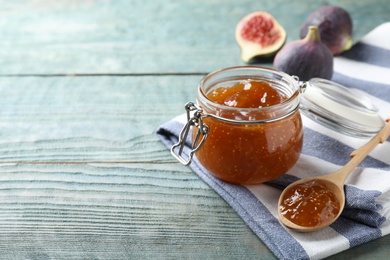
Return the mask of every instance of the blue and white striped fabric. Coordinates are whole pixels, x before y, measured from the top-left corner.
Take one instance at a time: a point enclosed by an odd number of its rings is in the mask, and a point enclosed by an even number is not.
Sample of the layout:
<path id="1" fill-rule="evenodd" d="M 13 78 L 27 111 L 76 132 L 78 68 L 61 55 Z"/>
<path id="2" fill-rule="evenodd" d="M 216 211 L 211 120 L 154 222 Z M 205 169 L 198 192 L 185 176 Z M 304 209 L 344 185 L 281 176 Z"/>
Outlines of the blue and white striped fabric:
<path id="1" fill-rule="evenodd" d="M 349 154 L 369 140 L 346 136 L 325 127 L 303 116 L 304 129 L 304 145 L 301 157 L 296 165 L 285 175 L 271 183 L 249 186 L 232 185 L 214 178 L 195 160 L 190 166 L 196 174 L 213 188 L 231 205 L 247 224 L 279 259 L 318 259 L 326 257 L 390 233 L 390 139 L 378 146 L 374 150 L 346 180 L 346 206 L 341 218 L 329 227 L 319 231 L 308 233 L 298 233 L 285 228 L 280 224 L 277 214 L 277 202 L 283 187 L 300 178 L 330 173 L 349 161 Z M 385 23 L 378 27 L 368 34 L 349 51 L 335 59 L 334 73 L 333 80 L 346 86 L 363 90 L 379 109 L 379 114 L 384 118 L 390 117 L 390 23 Z M 185 116 L 180 116 L 161 126 L 157 132 L 164 144 L 169 147 L 176 143 L 178 134 L 183 126 L 185 120 Z"/>

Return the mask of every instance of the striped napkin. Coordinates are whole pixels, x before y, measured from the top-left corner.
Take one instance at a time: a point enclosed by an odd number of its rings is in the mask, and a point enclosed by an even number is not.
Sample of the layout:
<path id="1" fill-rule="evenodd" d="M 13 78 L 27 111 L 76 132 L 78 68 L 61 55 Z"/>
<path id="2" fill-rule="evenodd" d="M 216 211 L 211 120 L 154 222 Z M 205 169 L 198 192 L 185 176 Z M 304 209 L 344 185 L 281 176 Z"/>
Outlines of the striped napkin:
<path id="1" fill-rule="evenodd" d="M 299 233 L 288 229 L 281 225 L 277 213 L 277 202 L 283 188 L 292 182 L 300 178 L 325 174 L 335 171 L 350 160 L 349 154 L 369 140 L 347 136 L 325 127 L 302 115 L 304 127 L 304 147 L 300 158 L 295 166 L 285 175 L 269 183 L 249 186 L 232 185 L 221 181 L 211 176 L 195 159 L 190 166 L 197 175 L 225 199 L 247 224 L 279 259 L 319 259 L 329 256 L 390 233 L 390 140 L 377 146 L 371 153 L 347 179 L 345 188 L 346 194 L 346 206 L 341 218 L 327 228 L 312 233 Z M 390 118 L 390 22 L 381 25 L 365 36 L 349 51 L 340 56 L 335 58 L 333 81 L 337 82 L 347 87 L 351 87 L 363 90 L 379 109 L 380 116 L 384 118 Z M 186 118 L 183 114 L 160 126 L 157 132 L 163 143 L 169 148 L 177 141 L 177 137 L 185 122 Z M 185 147 L 185 153 L 189 151 L 189 147 Z"/>

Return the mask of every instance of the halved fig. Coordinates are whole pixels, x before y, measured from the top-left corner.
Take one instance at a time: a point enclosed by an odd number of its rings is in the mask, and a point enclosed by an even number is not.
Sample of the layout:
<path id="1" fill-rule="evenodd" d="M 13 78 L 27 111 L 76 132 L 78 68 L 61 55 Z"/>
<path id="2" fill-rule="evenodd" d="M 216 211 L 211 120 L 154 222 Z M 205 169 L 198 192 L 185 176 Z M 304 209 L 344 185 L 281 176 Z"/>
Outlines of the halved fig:
<path id="1" fill-rule="evenodd" d="M 241 49 L 241 59 L 247 63 L 252 59 L 256 57 L 269 57 L 275 55 L 278 50 L 283 46 L 286 40 L 286 31 L 271 14 L 263 11 L 257 11 L 247 15 L 240 20 L 236 26 L 235 35 L 236 40 Z"/>

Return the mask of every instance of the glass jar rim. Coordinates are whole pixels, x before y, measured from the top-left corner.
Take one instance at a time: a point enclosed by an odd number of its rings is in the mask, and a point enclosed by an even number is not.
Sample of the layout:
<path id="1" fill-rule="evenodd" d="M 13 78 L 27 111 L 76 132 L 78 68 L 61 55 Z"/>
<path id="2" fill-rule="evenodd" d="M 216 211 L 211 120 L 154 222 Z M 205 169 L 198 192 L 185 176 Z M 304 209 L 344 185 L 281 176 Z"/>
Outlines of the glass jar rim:
<path id="1" fill-rule="evenodd" d="M 235 66 L 214 71 L 205 76 L 200 82 L 198 86 L 198 104 L 201 103 L 208 107 L 212 107 L 220 110 L 245 113 L 256 112 L 262 112 L 269 113 L 276 110 L 285 110 L 289 112 L 285 116 L 298 109 L 299 107 L 299 101 L 300 87 L 298 79 L 283 72 L 270 68 L 258 66 Z M 266 79 L 287 89 L 289 93 L 286 99 L 280 103 L 271 106 L 255 108 L 250 108 L 232 107 L 214 102 L 207 97 L 207 94 L 204 88 L 208 83 L 209 81 L 218 76 L 220 76 L 222 80 L 228 78 L 235 79 L 239 78 L 243 81 L 246 76 L 248 79 L 253 79 L 253 76 L 258 77 L 261 79 Z M 250 122 L 257 123 L 262 122 L 275 121 L 281 118 L 280 116 L 267 120 L 228 120 L 238 123 L 245 123 Z M 223 77 L 224 73 L 235 73 L 235 76 Z M 215 81 L 210 84 L 212 86 L 217 85 L 219 81 Z M 250 71 L 254 74 L 246 74 L 242 72 Z M 266 75 L 262 75 L 259 73 L 269 73 Z M 253 73 L 255 72 L 260 74 Z"/>

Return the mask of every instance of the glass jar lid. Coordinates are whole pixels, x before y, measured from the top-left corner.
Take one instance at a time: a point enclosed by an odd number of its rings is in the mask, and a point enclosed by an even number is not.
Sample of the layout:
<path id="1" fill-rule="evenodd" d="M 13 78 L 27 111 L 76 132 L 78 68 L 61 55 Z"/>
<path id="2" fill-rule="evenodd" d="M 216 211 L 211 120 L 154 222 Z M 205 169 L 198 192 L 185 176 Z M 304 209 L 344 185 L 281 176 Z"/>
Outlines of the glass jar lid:
<path id="1" fill-rule="evenodd" d="M 301 96 L 301 112 L 310 118 L 319 123 L 344 134 L 357 137 L 369 137 L 374 135 L 384 126 L 385 122 L 378 114 L 378 110 L 372 102 L 363 91 L 353 88 L 349 88 L 328 80 L 318 78 L 314 78 L 305 83 L 306 87 L 304 92 Z"/>

